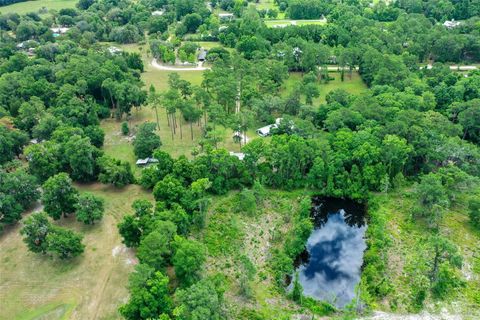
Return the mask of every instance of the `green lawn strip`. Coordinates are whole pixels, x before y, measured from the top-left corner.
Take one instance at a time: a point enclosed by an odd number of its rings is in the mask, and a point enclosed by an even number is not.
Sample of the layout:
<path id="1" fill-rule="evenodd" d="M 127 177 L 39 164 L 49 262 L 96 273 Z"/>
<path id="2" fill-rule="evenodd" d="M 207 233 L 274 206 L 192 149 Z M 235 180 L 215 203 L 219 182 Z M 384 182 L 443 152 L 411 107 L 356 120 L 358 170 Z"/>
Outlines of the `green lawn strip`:
<path id="1" fill-rule="evenodd" d="M 134 200 L 142 198 L 153 200 L 152 194 L 135 185 L 131 185 L 124 188 L 117 188 L 97 183 L 91 184 L 74 184 L 80 192 L 90 192 L 105 200 L 105 214 L 103 220 L 90 226 L 77 222 L 74 215 L 59 220 L 53 223 L 84 235 L 85 252 L 82 256 L 70 261 L 61 261 L 27 251 L 19 232 L 21 225 L 17 226 L 6 236 L 0 238 L 0 261 L 4 262 L 0 276 L 0 282 L 4 287 L 4 293 L 0 292 L 0 319 L 4 320 L 17 319 L 70 319 L 73 311 L 78 319 L 118 319 L 117 309 L 129 295 L 124 283 L 133 268 L 132 263 L 126 260 L 135 257 L 123 251 L 113 256 L 113 249 L 121 246 L 121 240 L 116 225 L 124 215 L 132 212 L 131 205 Z"/>
<path id="2" fill-rule="evenodd" d="M 342 89 L 352 94 L 357 95 L 367 90 L 367 87 L 357 72 L 353 72 L 351 79 L 347 72 L 344 77 L 344 81 L 341 81 L 340 73 L 336 72 L 329 72 L 329 76 L 334 79 L 329 81 L 328 83 L 318 83 L 320 93 L 320 97 L 313 99 L 313 104 L 317 105 L 325 102 L 326 97 L 329 92 L 336 89 Z M 295 85 L 301 82 L 302 74 L 298 72 L 292 72 L 289 77 L 284 84 L 281 92 L 282 96 L 286 96 L 294 89 Z"/>
<path id="3" fill-rule="evenodd" d="M 0 8 L 0 13 L 12 13 L 25 14 L 31 12 L 39 12 L 40 9 L 45 8 L 49 10 L 59 10 L 65 8 L 74 8 L 78 0 L 35 0 L 33 1 L 29 1 L 21 2 L 1 7 Z"/>
<path id="4" fill-rule="evenodd" d="M 72 312 L 76 304 L 62 303 L 51 303 L 32 310 L 28 310 L 23 313 L 18 315 L 16 319 L 21 320 L 27 320 L 54 319 L 63 320 L 69 319 Z"/>

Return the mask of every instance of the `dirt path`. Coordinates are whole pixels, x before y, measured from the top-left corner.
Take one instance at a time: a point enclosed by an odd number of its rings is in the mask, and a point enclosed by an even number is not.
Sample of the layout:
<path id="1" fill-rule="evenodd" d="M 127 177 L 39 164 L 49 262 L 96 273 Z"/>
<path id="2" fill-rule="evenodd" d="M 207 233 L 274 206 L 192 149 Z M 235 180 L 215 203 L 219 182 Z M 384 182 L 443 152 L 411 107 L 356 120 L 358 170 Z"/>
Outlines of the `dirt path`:
<path id="1" fill-rule="evenodd" d="M 114 269 L 115 263 L 113 255 L 109 255 L 107 263 L 103 264 L 103 268 L 97 275 L 98 280 L 96 285 L 94 289 L 92 290 L 93 294 L 90 299 L 89 308 L 93 309 L 92 314 L 94 320 L 98 319 L 99 315 L 100 307 L 102 303 L 104 296 L 105 289 L 110 279 L 111 274 Z M 116 231 L 113 227 L 114 225 L 115 227 L 116 219 L 112 216 L 105 217 L 109 220 L 114 220 L 105 224 L 108 230 L 104 230 L 103 232 L 107 232 L 110 234 L 114 235 Z M 110 237 L 109 246 L 113 247 L 118 244 L 118 237 Z"/>

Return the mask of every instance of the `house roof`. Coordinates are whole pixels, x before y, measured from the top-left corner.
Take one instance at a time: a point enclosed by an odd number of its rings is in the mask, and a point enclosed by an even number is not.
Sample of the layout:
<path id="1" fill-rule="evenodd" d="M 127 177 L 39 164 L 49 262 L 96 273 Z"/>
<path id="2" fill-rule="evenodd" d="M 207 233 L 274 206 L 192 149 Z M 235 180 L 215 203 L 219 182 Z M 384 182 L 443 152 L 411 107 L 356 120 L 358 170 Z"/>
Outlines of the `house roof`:
<path id="1" fill-rule="evenodd" d="M 70 28 L 66 27 L 53 27 L 49 29 L 54 33 L 63 34 L 67 32 Z"/>
<path id="2" fill-rule="evenodd" d="M 111 54 L 116 54 L 122 52 L 122 49 L 119 48 L 114 46 L 110 46 L 108 49 L 108 50 L 110 53 Z"/>
<path id="3" fill-rule="evenodd" d="M 270 130 L 274 127 L 276 127 L 276 125 L 272 124 L 258 129 L 255 131 L 261 136 L 266 136 L 270 134 Z"/>
<path id="4" fill-rule="evenodd" d="M 157 163 L 159 162 L 158 159 L 148 157 L 144 159 L 139 159 L 136 161 L 136 165 L 144 165 L 152 163 Z"/>
<path id="5" fill-rule="evenodd" d="M 271 129 L 273 128 L 277 128 L 280 123 L 282 120 L 282 118 L 276 118 L 274 124 L 268 125 L 260 128 L 256 130 L 257 134 L 264 137 L 270 134 Z"/>
<path id="6" fill-rule="evenodd" d="M 221 18 L 232 18 L 234 17 L 233 13 L 220 13 L 217 15 Z"/>
<path id="7" fill-rule="evenodd" d="M 461 23 L 458 21 L 452 20 L 448 20 L 443 23 L 443 25 L 447 28 L 454 28 L 460 25 Z"/>
<path id="8" fill-rule="evenodd" d="M 243 160 L 245 158 L 245 154 L 243 153 L 229 152 L 230 155 L 233 156 L 237 157 L 239 160 Z"/>
<path id="9" fill-rule="evenodd" d="M 208 52 L 209 51 L 207 51 L 202 48 L 201 48 L 198 55 L 198 59 L 201 60 L 205 60 L 206 56 Z"/>

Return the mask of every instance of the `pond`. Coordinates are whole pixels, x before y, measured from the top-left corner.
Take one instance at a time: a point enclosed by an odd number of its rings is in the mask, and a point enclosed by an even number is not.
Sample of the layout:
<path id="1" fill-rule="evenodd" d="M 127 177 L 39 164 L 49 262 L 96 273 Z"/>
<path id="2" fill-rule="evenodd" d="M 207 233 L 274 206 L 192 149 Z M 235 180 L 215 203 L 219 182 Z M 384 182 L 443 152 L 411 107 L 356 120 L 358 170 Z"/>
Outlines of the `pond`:
<path id="1" fill-rule="evenodd" d="M 363 256 L 366 246 L 364 237 L 367 226 L 365 222 L 365 206 L 353 201 L 333 198 L 313 197 L 312 202 L 312 217 L 314 221 L 314 230 L 308 239 L 305 251 L 296 259 L 296 272 L 298 272 L 298 279 L 303 288 L 304 295 L 312 297 L 318 300 L 326 301 L 339 308 L 343 308 L 355 298 L 355 288 L 360 280 Z"/>

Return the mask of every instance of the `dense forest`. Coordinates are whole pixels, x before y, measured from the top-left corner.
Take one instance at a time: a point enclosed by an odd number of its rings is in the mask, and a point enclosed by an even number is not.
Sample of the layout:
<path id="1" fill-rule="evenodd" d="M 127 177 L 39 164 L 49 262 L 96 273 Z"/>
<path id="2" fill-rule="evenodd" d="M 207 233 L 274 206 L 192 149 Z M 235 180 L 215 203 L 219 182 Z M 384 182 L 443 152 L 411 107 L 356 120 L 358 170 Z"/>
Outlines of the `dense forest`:
<path id="1" fill-rule="evenodd" d="M 112 216 L 124 249 L 135 257 L 131 274 L 116 285 L 129 288 L 113 318 L 138 319 L 299 319 L 326 316 L 345 318 L 366 317 L 379 310 L 395 313 L 435 311 L 432 306 L 462 306 L 454 311 L 474 318 L 480 314 L 480 262 L 478 249 L 480 231 L 480 1 L 352 1 L 275 0 L 266 7 L 249 1 L 149 0 L 80 0 L 75 7 L 22 14 L 7 12 L 0 15 L 0 240 L 10 238 L 15 231 L 36 259 L 55 261 L 50 273 L 61 273 L 59 264 L 76 265 L 96 248 L 83 236 Z M 297 263 L 315 227 L 311 196 L 353 200 L 366 208 L 365 250 L 354 298 L 345 306 L 308 296 L 298 280 Z M 107 185 L 113 195 L 137 184 L 145 196 L 134 198 L 127 212 L 111 214 L 110 198 L 101 196 L 90 186 Z M 359 94 L 349 90 L 347 85 L 359 76 Z M 186 71 L 202 75 L 199 79 L 185 77 Z M 71 217 L 83 226 L 69 228 Z M 463 220 L 460 231 L 451 227 Z M 16 316 L 1 313 L 1 320 Z M 0 1 L 0 7 L 17 1 Z M 322 90 L 335 82 L 333 90 Z"/>

